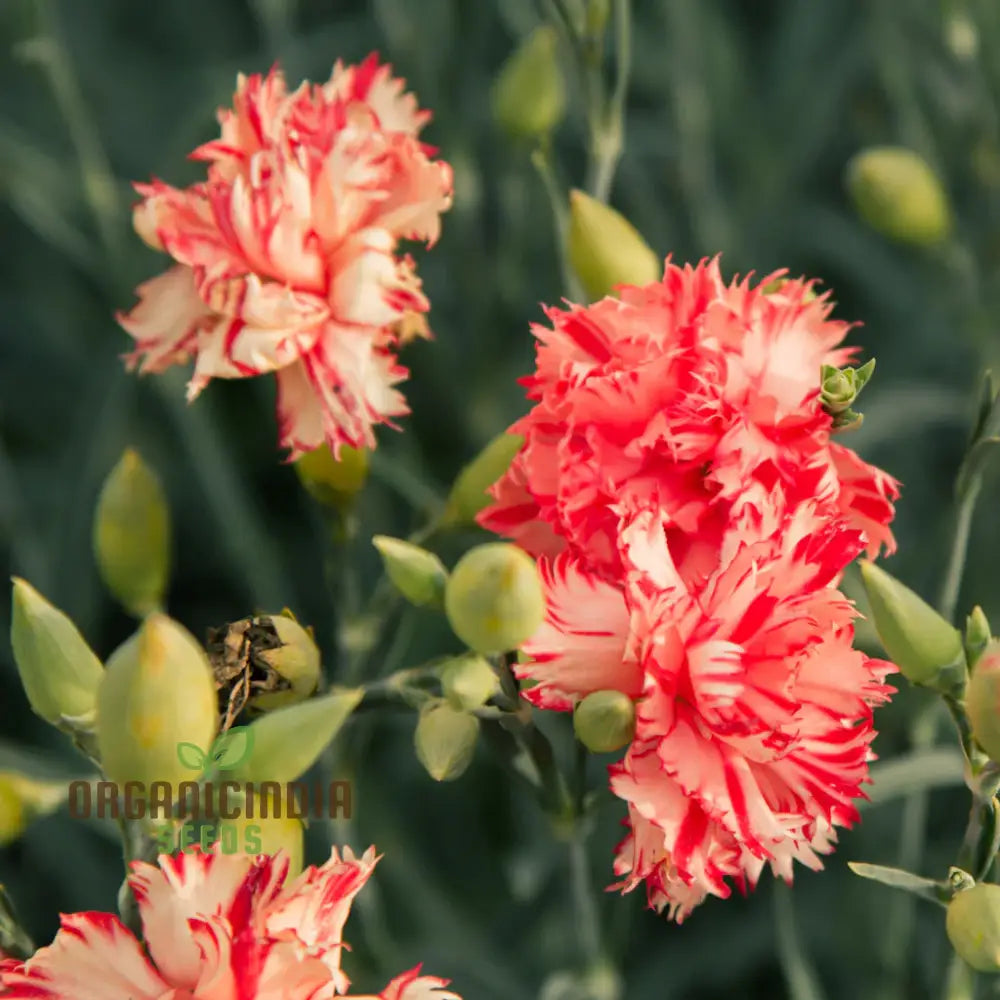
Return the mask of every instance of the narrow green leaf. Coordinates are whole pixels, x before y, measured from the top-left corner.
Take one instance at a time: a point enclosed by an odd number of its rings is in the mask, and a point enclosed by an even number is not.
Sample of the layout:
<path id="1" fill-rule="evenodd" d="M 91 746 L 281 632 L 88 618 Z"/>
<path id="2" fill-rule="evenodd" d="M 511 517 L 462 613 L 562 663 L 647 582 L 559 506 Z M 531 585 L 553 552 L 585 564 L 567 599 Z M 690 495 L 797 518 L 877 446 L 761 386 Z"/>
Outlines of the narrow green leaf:
<path id="1" fill-rule="evenodd" d="M 273 781 L 286 782 L 295 780 L 311 766 L 337 734 L 364 696 L 364 688 L 336 689 L 326 695 L 267 713 L 251 724 L 252 753 L 231 770 L 234 780 L 250 782 Z"/>
<path id="2" fill-rule="evenodd" d="M 945 906 L 944 897 L 951 892 L 948 883 L 934 881 L 893 867 L 858 862 L 847 862 L 850 870 L 861 877 L 878 882 L 889 887 L 900 889 L 927 900 Z"/>

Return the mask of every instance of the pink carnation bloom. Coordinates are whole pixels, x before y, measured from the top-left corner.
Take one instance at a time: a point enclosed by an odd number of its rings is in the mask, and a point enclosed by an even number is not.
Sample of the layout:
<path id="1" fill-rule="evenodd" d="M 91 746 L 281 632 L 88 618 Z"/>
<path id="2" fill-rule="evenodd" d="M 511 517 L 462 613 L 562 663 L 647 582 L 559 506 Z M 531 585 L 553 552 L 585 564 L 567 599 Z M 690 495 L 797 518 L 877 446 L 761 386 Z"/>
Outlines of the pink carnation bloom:
<path id="1" fill-rule="evenodd" d="M 408 373 L 397 362 L 395 348 L 409 333 L 426 331 L 421 315 L 430 308 L 410 258 L 399 253 L 400 240 L 437 241 L 441 214 L 452 205 L 452 172 L 417 136 L 430 117 L 374 54 L 358 66 L 335 65 L 330 81 L 288 92 L 281 72 L 239 78 L 232 109 L 220 110 L 221 137 L 196 149 L 191 158 L 207 162 L 207 180 L 180 190 L 157 180 L 136 186 L 143 199 L 134 212 L 135 229 L 149 245 L 170 255 L 176 264 L 138 289 L 139 304 L 118 319 L 137 344 L 128 362 L 145 374 L 196 359 L 188 393 L 192 400 L 212 378 L 238 378 L 276 372 L 281 443 L 294 457 L 323 443 L 374 447 L 373 427 L 409 412 L 397 385 Z"/>
<path id="2" fill-rule="evenodd" d="M 294 882 L 284 885 L 289 865 L 284 857 L 192 853 L 160 856 L 158 866 L 134 862 L 129 880 L 137 898 L 147 951 L 114 915 L 92 912 L 65 915 L 54 942 L 23 963 L 0 965 L 0 991 L 6 1000 L 60 1000 L 69 996 L 76 1000 L 329 1000 L 347 991 L 351 983 L 341 969 L 342 933 L 354 896 L 362 889 L 378 859 L 372 847 L 359 859 L 346 847 L 341 858 L 335 848 L 326 865 L 307 868 Z M 456 994 L 444 991 L 448 981 L 421 975 L 419 967 L 395 978 L 379 995 L 355 995 L 355 1000 L 461 1000 Z"/>
<path id="3" fill-rule="evenodd" d="M 869 555 L 896 547 L 889 526 L 899 484 L 831 439 L 832 418 L 822 410 L 819 382 L 822 364 L 843 366 L 856 351 L 840 346 L 850 326 L 829 318 L 832 307 L 826 296 L 813 297 L 811 282 L 789 279 L 776 291 L 763 291 L 782 274 L 770 275 L 753 289 L 747 280 L 726 285 L 714 260 L 682 268 L 668 263 L 663 280 L 641 288 L 624 286 L 619 299 L 609 297 L 589 306 L 547 310 L 552 329 L 537 325 L 532 329 L 538 341 L 536 373 L 525 380 L 534 408 L 510 430 L 525 436 L 525 445 L 494 490 L 495 502 L 479 518 L 484 526 L 521 543 L 529 552 L 554 554 L 567 545 L 587 552 L 589 561 L 614 577 L 622 573 L 615 539 L 617 519 L 610 509 L 625 496 L 640 502 L 655 495 L 675 533 L 702 537 L 717 526 L 733 503 L 759 503 L 777 485 L 790 505 L 816 499 L 865 530 Z"/>
<path id="4" fill-rule="evenodd" d="M 546 621 L 523 648 L 533 659 L 514 668 L 527 685 L 523 696 L 542 708 L 567 711 L 592 691 L 619 690 L 638 701 L 636 734 L 622 761 L 610 768 L 612 790 L 628 804 L 631 832 L 620 848 L 614 867 L 626 892 L 644 882 L 650 904 L 681 921 L 707 895 L 728 896 L 731 886 L 753 887 L 765 865 L 790 881 L 793 860 L 815 868 L 835 840 L 835 828 L 853 823 L 872 754 L 872 707 L 890 697 L 884 678 L 894 667 L 852 649 L 854 608 L 836 588 L 845 568 L 858 554 L 895 546 L 889 527 L 898 486 L 892 478 L 831 441 L 831 422 L 818 397 L 821 364 L 844 364 L 851 352 L 838 347 L 848 328 L 827 318 L 831 307 L 803 282 L 788 282 L 769 294 L 742 283 L 724 286 L 714 261 L 683 269 L 668 264 L 664 281 L 587 307 L 549 313 L 554 329 L 539 329 L 538 370 L 527 382 L 536 406 L 511 429 L 525 436 L 525 446 L 494 490 L 495 502 L 480 519 L 536 555 L 547 599 Z"/>

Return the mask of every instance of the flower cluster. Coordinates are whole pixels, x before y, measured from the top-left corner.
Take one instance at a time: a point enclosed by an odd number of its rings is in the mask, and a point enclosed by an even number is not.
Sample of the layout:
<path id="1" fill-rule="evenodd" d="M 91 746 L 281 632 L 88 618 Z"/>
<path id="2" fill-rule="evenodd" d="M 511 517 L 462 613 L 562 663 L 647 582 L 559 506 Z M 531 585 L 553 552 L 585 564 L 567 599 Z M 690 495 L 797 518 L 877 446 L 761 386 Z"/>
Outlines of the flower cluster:
<path id="1" fill-rule="evenodd" d="M 72 997 L 76 1000 L 210 1000 L 329 1000 L 348 991 L 351 982 L 341 969 L 342 933 L 354 896 L 363 888 L 377 860 L 373 847 L 359 858 L 345 848 L 342 858 L 335 849 L 326 865 L 308 868 L 297 880 L 285 886 L 289 862 L 283 857 L 191 853 L 160 857 L 158 866 L 134 862 L 129 880 L 138 903 L 147 951 L 114 915 L 92 912 L 65 915 L 54 942 L 23 963 L 8 959 L 0 962 L 0 994 L 7 1000 Z M 355 995 L 355 1000 L 462 1000 L 456 994 L 444 991 L 448 981 L 420 974 L 419 966 L 393 979 L 377 997 Z"/>
<path id="2" fill-rule="evenodd" d="M 294 457 L 327 441 L 336 452 L 342 444 L 374 447 L 373 426 L 409 412 L 396 385 L 407 375 L 394 354 L 400 341 L 428 331 L 422 315 L 429 308 L 411 258 L 399 252 L 399 240 L 437 241 L 441 215 L 452 203 L 452 172 L 417 135 L 430 117 L 374 54 L 358 66 L 336 65 L 329 82 L 288 91 L 281 72 L 239 78 L 232 109 L 220 110 L 221 137 L 196 149 L 191 158 L 207 162 L 207 180 L 179 190 L 157 180 L 136 186 L 143 199 L 133 213 L 136 230 L 151 247 L 167 252 L 176 263 L 168 271 L 138 287 L 139 304 L 118 320 L 137 343 L 129 363 L 149 373 L 195 358 L 188 396 L 192 400 L 212 378 L 237 378 L 276 372 L 281 443 Z"/>
<path id="3" fill-rule="evenodd" d="M 494 503 L 481 514 L 481 524 L 514 540 L 537 558 L 546 590 L 547 620 L 524 647 L 531 659 L 517 667 L 527 699 L 544 708 L 570 711 L 581 697 L 600 690 L 617 690 L 636 700 L 636 733 L 622 760 L 610 768 L 612 790 L 627 803 L 629 832 L 614 863 L 625 892 L 645 883 L 650 904 L 680 921 L 704 898 L 754 886 L 765 865 L 789 881 L 794 860 L 816 869 L 835 838 L 835 828 L 853 822 L 871 754 L 872 708 L 891 695 L 883 680 L 893 667 L 852 649 L 854 606 L 836 589 L 844 569 L 859 553 L 895 548 L 889 525 L 898 488 L 893 479 L 831 440 L 832 418 L 822 407 L 820 367 L 847 363 L 855 351 L 841 346 L 849 325 L 829 318 L 833 306 L 807 282 L 772 274 L 755 286 L 748 280 L 724 283 L 715 260 L 681 268 L 668 262 L 662 281 L 581 307 L 547 311 L 552 328 L 537 326 L 537 371 L 524 382 L 535 407 L 510 430 L 525 437 L 524 446 L 494 490 Z"/>

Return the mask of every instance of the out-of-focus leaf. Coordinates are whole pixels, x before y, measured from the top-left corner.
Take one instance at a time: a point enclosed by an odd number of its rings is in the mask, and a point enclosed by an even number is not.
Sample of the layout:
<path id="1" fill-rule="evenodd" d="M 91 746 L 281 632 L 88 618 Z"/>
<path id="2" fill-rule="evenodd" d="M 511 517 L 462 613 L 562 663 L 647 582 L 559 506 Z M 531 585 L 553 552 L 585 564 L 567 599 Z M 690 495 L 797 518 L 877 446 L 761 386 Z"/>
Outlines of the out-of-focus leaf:
<path id="1" fill-rule="evenodd" d="M 923 899 L 943 905 L 942 893 L 949 891 L 947 883 L 932 880 L 892 867 L 859 862 L 848 862 L 849 869 L 860 877 L 875 881 L 887 886 L 908 892 Z"/>

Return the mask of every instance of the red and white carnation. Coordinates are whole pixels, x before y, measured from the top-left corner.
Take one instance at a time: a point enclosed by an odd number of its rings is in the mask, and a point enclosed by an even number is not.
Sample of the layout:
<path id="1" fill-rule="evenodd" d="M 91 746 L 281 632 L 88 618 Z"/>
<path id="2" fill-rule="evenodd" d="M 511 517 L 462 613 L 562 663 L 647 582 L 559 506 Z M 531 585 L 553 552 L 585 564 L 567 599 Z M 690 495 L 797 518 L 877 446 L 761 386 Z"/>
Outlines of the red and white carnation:
<path id="1" fill-rule="evenodd" d="M 24 962 L 0 963 L 0 994 L 7 1000 L 200 1000 L 329 1000 L 348 991 L 351 982 L 341 969 L 343 930 L 354 896 L 364 887 L 378 859 L 372 847 L 359 858 L 345 847 L 342 857 L 335 848 L 326 865 L 307 868 L 295 881 L 285 884 L 289 864 L 283 855 L 199 854 L 162 855 L 157 866 L 135 862 L 129 880 L 138 904 L 146 948 L 110 913 L 87 912 L 65 915 L 55 941 Z M 446 990 L 447 980 L 421 975 L 419 967 L 393 979 L 379 995 L 355 995 L 355 1000 L 462 1000 Z"/>
<path id="2" fill-rule="evenodd" d="M 430 308 L 410 258 L 399 251 L 400 240 L 419 240 L 433 245 L 440 233 L 440 215 L 452 205 L 452 170 L 417 136 L 430 117 L 374 54 L 357 66 L 336 65 L 327 84 L 303 84 L 290 94 L 280 71 L 239 78 L 232 109 L 220 110 L 221 137 L 196 149 L 191 158 L 208 163 L 206 180 L 180 190 L 158 180 L 136 186 L 143 198 L 134 212 L 135 229 L 149 245 L 170 255 L 175 263 L 168 271 L 138 287 L 139 304 L 118 319 L 137 344 L 129 363 L 151 373 L 195 359 L 188 397 L 192 400 L 212 378 L 242 378 L 273 372 L 277 376 L 280 441 L 294 457 L 327 441 L 332 448 L 375 446 L 373 428 L 409 411 L 396 385 L 408 375 L 395 356 L 400 339 L 426 329 L 421 315 Z"/>
<path id="3" fill-rule="evenodd" d="M 610 768 L 612 790 L 627 803 L 630 834 L 620 846 L 614 867 L 626 892 L 644 883 L 651 906 L 681 920 L 706 897 L 754 886 L 765 864 L 790 881 L 793 860 L 816 868 L 835 840 L 835 828 L 853 823 L 872 756 L 872 708 L 890 697 L 883 678 L 895 668 L 852 649 L 854 607 L 837 589 L 845 567 L 861 553 L 895 547 L 889 527 L 898 484 L 831 439 L 832 419 L 821 406 L 821 365 L 843 365 L 854 353 L 840 345 L 849 327 L 828 317 L 832 306 L 805 281 L 722 282 L 716 260 L 681 269 L 668 263 L 663 281 L 584 307 L 548 311 L 553 329 L 538 327 L 537 372 L 525 381 L 535 408 L 510 429 L 525 436 L 524 446 L 494 490 L 495 503 L 481 514 L 481 524 L 513 539 L 537 557 L 547 601 L 546 620 L 523 648 L 531 660 L 516 666 L 527 699 L 541 707 L 568 712 L 589 693 L 617 689 L 637 701 L 636 734 L 623 759 Z"/>

